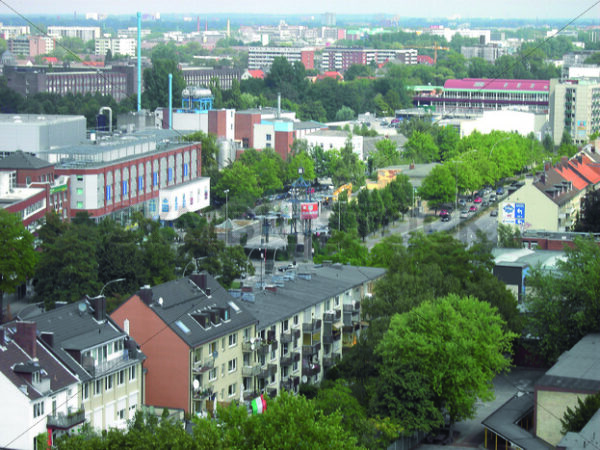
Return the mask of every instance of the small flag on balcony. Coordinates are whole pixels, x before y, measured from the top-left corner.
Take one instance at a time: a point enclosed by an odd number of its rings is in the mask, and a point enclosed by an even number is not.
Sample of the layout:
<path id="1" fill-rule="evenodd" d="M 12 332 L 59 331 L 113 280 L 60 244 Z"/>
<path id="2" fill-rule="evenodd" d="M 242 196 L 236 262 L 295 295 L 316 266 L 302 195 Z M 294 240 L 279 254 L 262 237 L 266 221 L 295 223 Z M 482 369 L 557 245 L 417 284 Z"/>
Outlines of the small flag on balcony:
<path id="1" fill-rule="evenodd" d="M 252 410 L 252 415 L 261 414 L 266 411 L 267 407 L 266 401 L 264 397 L 265 396 L 261 394 L 261 396 L 254 399 L 253 399 L 251 404 Z"/>

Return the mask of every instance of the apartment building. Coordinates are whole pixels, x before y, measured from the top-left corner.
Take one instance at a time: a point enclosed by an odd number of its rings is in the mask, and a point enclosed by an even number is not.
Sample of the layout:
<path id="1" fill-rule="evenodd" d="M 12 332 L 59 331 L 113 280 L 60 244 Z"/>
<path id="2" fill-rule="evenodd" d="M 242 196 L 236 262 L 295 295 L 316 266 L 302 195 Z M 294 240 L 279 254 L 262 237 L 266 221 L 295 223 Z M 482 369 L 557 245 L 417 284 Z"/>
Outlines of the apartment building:
<path id="1" fill-rule="evenodd" d="M 135 57 L 137 53 L 137 39 L 131 38 L 100 38 L 95 40 L 95 54 L 105 56 L 110 49 L 112 55 L 124 55 L 132 57 Z"/>
<path id="2" fill-rule="evenodd" d="M 74 38 L 80 38 L 85 42 L 97 39 L 101 37 L 101 31 L 100 27 L 67 26 L 47 26 L 47 34 L 52 37 L 59 38 L 65 37 Z"/>
<path id="3" fill-rule="evenodd" d="M 352 48 L 325 48 L 322 55 L 321 66 L 321 71 L 344 71 L 353 65 L 366 65 L 373 62 L 379 65 L 391 61 L 401 64 L 417 64 L 417 59 L 418 53 L 416 49 L 374 49 Z"/>
<path id="4" fill-rule="evenodd" d="M 55 46 L 54 40 L 45 36 L 41 36 L 35 35 L 36 36 L 19 35 L 7 41 L 8 50 L 15 55 L 20 55 L 32 57 L 48 54 L 54 50 Z"/>
<path id="5" fill-rule="evenodd" d="M 244 342 L 248 352 L 244 353 L 243 365 L 244 385 L 254 383 L 259 392 L 274 396 L 282 390 L 297 392 L 300 383 L 316 384 L 323 380 L 324 371 L 341 359 L 344 349 L 354 346 L 364 325 L 361 315 L 361 303 L 363 299 L 372 295 L 374 282 L 385 275 L 385 269 L 334 264 L 321 265 L 301 264 L 296 268 L 260 279 L 246 280 L 241 289 L 229 292 L 235 297 L 259 320 L 256 337 Z"/>
<path id="6" fill-rule="evenodd" d="M 205 414 L 212 411 L 215 402 L 229 402 L 242 398 L 249 399 L 255 397 L 255 387 L 252 381 L 244 380 L 242 367 L 250 350 L 246 345 L 256 334 L 257 319 L 251 314 L 243 303 L 233 298 L 208 274 L 200 273 L 152 287 L 145 286 L 110 315 L 118 324 L 127 325 L 132 337 L 141 343 L 142 350 L 147 357 L 144 366 L 146 373 L 146 404 L 151 405 L 182 409 L 191 414 Z"/>
<path id="7" fill-rule="evenodd" d="M 50 446 L 57 437 L 80 427 L 85 422 L 85 415 L 78 400 L 78 389 L 79 381 L 76 375 L 47 348 L 48 334 L 37 335 L 36 323 L 20 321 L 7 324 L 0 328 L 0 388 L 3 398 L 0 404 L 0 445 L 4 448 L 34 449 L 38 447 L 35 442 L 38 435 L 47 432 Z"/>
<path id="8" fill-rule="evenodd" d="M 97 431 L 106 430 L 112 427 L 125 428 L 128 420 L 133 418 L 137 409 L 143 404 L 143 375 L 142 366 L 145 356 L 138 348 L 137 343 L 129 336 L 127 328 L 121 329 L 106 313 L 106 299 L 102 296 L 87 297 L 75 303 L 59 306 L 54 309 L 25 317 L 30 324 L 30 335 L 34 337 L 39 334 L 47 350 L 76 376 L 78 381 L 77 390 L 71 394 L 78 409 L 86 421 Z"/>
<path id="9" fill-rule="evenodd" d="M 550 84 L 550 122 L 552 129 L 552 133 L 555 144 L 559 145 L 565 130 L 571 137 L 574 144 L 581 145 L 588 142 L 590 135 L 600 132 L 600 81 L 596 79 L 575 79 L 565 80 L 551 79 Z"/>
<path id="10" fill-rule="evenodd" d="M 485 44 L 487 45 L 467 46 L 461 46 L 461 53 L 465 58 L 469 59 L 477 57 L 477 58 L 481 58 L 491 63 L 495 63 L 496 60 L 500 57 L 508 54 L 507 49 L 497 44 Z"/>
<path id="11" fill-rule="evenodd" d="M 212 79 L 217 79 L 221 89 L 231 89 L 233 80 L 241 81 L 243 71 L 236 69 L 227 69 L 229 68 L 218 69 L 191 67 L 183 67 L 182 72 L 187 87 L 196 86 L 203 86 L 208 87 Z"/>
<path id="12" fill-rule="evenodd" d="M 306 69 L 314 69 L 314 50 L 306 48 L 292 47 L 250 47 L 248 50 L 248 70 L 254 70 L 259 69 L 268 70 L 273 62 L 274 59 L 278 57 L 284 57 L 291 64 L 298 62 L 302 62 Z"/>

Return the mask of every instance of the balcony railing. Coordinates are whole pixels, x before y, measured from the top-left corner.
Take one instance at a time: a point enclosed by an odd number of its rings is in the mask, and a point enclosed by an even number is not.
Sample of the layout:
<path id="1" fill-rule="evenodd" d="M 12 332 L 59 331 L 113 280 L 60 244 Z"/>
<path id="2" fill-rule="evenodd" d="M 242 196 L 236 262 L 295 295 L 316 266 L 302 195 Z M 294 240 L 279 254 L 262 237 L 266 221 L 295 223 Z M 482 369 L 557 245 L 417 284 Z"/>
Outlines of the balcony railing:
<path id="1" fill-rule="evenodd" d="M 303 368 L 303 374 L 311 376 L 314 375 L 318 374 L 320 372 L 320 368 L 319 364 L 309 364 L 307 367 Z"/>
<path id="2" fill-rule="evenodd" d="M 214 359 L 215 358 L 212 357 L 202 360 L 194 362 L 193 367 L 193 372 L 196 373 L 203 373 L 214 368 Z"/>
<path id="3" fill-rule="evenodd" d="M 256 364 L 255 365 L 245 366 L 242 367 L 242 374 L 244 377 L 257 376 L 260 374 L 261 369 L 260 365 Z"/>
<path id="4" fill-rule="evenodd" d="M 198 390 L 194 391 L 193 396 L 194 400 L 201 400 L 205 398 L 210 397 L 213 393 L 213 388 L 211 387 L 200 387 Z"/>
<path id="5" fill-rule="evenodd" d="M 302 354 L 306 356 L 310 355 L 314 355 L 318 353 L 318 352 L 321 348 L 321 344 L 320 343 L 316 343 L 312 345 L 303 345 L 302 348 Z"/>
<path id="6" fill-rule="evenodd" d="M 281 333 L 280 339 L 282 343 L 288 343 L 292 342 L 293 338 L 291 332 L 286 332 L 288 333 Z"/>
<path id="7" fill-rule="evenodd" d="M 65 414 L 61 413 L 54 415 L 47 415 L 47 428 L 66 430 L 85 422 L 85 411 L 81 410 L 74 413 Z"/>
<path id="8" fill-rule="evenodd" d="M 94 360 L 91 358 L 83 362 L 83 367 L 95 377 L 100 376 L 107 373 L 116 371 L 131 365 L 132 361 L 139 360 L 140 353 L 136 351 L 131 352 L 125 348 L 120 355 L 107 361 L 103 361 L 94 365 Z"/>

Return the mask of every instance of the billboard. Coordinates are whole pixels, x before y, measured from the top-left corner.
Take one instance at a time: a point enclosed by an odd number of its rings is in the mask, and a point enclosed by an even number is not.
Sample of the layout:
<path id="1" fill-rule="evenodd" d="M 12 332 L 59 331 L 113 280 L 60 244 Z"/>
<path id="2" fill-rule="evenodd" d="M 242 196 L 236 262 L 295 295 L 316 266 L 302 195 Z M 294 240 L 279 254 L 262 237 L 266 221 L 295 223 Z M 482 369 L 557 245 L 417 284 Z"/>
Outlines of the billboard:
<path id="1" fill-rule="evenodd" d="M 317 219 L 319 215 L 319 206 L 318 202 L 308 202 L 304 203 L 301 203 L 301 211 L 300 218 L 303 220 L 313 219 Z"/>
<path id="2" fill-rule="evenodd" d="M 525 213 L 525 203 L 504 202 L 501 207 L 502 215 L 502 223 L 507 224 L 520 225 L 524 225 Z"/>

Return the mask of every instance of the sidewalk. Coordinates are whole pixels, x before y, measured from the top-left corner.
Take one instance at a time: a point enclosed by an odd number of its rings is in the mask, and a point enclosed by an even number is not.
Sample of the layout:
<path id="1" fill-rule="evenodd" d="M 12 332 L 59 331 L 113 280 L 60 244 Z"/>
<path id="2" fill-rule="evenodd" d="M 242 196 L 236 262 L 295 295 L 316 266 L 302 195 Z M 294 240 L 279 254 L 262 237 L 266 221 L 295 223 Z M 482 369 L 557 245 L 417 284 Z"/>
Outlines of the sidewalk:
<path id="1" fill-rule="evenodd" d="M 370 251 L 376 243 L 380 242 L 384 238 L 393 235 L 400 235 L 406 238 L 411 231 L 423 230 L 425 225 L 423 216 L 417 217 L 408 216 L 406 215 L 403 220 L 399 220 L 387 226 L 385 229 L 377 231 L 368 235 L 364 243 Z"/>

